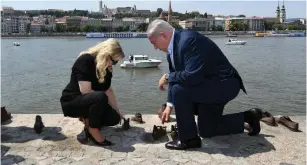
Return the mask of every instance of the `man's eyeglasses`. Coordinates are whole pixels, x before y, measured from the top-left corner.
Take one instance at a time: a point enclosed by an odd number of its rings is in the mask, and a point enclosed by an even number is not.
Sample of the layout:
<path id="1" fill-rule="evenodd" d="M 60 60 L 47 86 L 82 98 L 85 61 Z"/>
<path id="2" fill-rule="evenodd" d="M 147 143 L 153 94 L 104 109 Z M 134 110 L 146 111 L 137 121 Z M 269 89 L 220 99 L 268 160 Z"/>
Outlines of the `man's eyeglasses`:
<path id="1" fill-rule="evenodd" d="M 117 61 L 116 61 L 111 58 L 112 64 L 113 65 L 115 65 L 119 62 Z"/>

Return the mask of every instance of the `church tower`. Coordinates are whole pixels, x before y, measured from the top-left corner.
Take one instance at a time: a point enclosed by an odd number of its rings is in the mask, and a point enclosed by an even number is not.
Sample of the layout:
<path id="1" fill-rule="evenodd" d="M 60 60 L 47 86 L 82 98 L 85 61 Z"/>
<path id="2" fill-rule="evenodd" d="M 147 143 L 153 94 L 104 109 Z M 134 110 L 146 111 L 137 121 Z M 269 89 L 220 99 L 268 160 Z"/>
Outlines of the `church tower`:
<path id="1" fill-rule="evenodd" d="M 283 4 L 281 9 L 280 18 L 280 23 L 284 23 L 286 19 L 286 11 L 284 3 L 284 0 L 283 0 Z"/>
<path id="2" fill-rule="evenodd" d="M 168 17 L 167 22 L 170 23 L 171 23 L 171 17 L 172 11 L 171 4 L 171 0 L 169 0 L 169 4 L 168 13 Z"/>
<path id="3" fill-rule="evenodd" d="M 278 5 L 276 11 L 276 16 L 279 21 L 280 19 L 280 13 L 279 0 L 278 1 Z"/>
<path id="4" fill-rule="evenodd" d="M 100 0 L 99 3 L 99 12 L 102 13 L 103 13 L 103 4 L 102 0 Z"/>

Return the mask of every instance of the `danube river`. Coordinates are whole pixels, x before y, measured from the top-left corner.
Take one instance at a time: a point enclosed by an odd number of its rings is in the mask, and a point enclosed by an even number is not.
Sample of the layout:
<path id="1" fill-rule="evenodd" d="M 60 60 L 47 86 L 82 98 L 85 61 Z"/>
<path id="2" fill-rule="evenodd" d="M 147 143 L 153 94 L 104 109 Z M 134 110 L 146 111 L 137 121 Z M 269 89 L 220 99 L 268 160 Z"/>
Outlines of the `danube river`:
<path id="1" fill-rule="evenodd" d="M 239 112 L 254 107 L 259 107 L 274 114 L 289 115 L 305 115 L 305 109 L 306 97 L 305 93 L 306 87 L 306 70 L 305 65 L 306 59 L 306 40 L 304 37 L 294 38 L 273 37 L 267 38 L 243 37 L 248 43 L 244 46 L 224 45 L 228 38 L 211 36 L 212 40 L 220 47 L 227 57 L 242 76 L 248 95 L 246 95 L 241 91 L 238 97 L 229 103 L 225 108 L 225 113 Z M 88 39 L 81 37 L 73 37 L 67 38 L 63 37 L 61 38 L 29 38 L 25 39 L 15 38 L 1 40 L 1 106 L 6 106 L 8 111 L 15 113 L 62 113 L 59 100 L 63 89 L 69 81 L 71 71 L 71 67 L 79 53 L 91 46 L 103 40 L 104 39 Z M 115 90 L 120 109 L 125 114 L 133 114 L 137 112 L 144 113 L 155 113 L 162 103 L 166 101 L 167 93 L 159 91 L 157 85 L 162 74 L 168 72 L 168 65 L 165 54 L 154 49 L 147 39 L 119 39 L 122 46 L 127 56 L 130 54 L 146 54 L 153 58 L 159 59 L 163 61 L 158 68 L 144 69 L 122 69 L 117 65 L 114 70 L 114 75 L 112 85 Z M 19 47 L 13 46 L 14 40 L 21 44 Z"/>

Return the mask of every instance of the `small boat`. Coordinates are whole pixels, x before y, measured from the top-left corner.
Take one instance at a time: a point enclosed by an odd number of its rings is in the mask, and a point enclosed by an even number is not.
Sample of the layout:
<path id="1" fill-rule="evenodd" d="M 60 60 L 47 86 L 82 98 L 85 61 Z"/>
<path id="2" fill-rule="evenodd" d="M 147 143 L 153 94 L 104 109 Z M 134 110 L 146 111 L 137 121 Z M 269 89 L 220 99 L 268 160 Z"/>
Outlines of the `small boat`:
<path id="1" fill-rule="evenodd" d="M 20 43 L 16 42 L 14 42 L 13 45 L 16 46 L 20 46 Z"/>
<path id="2" fill-rule="evenodd" d="M 229 39 L 228 43 L 227 41 L 226 44 L 227 45 L 244 45 L 248 42 L 246 41 L 240 41 L 236 39 Z"/>
<path id="3" fill-rule="evenodd" d="M 149 68 L 158 67 L 158 65 L 162 62 L 161 60 L 153 59 L 149 59 L 147 55 L 130 55 L 128 61 L 124 61 L 120 66 L 120 67 L 125 68 Z"/>
<path id="4" fill-rule="evenodd" d="M 228 34 L 224 36 L 229 37 L 236 37 L 238 36 L 230 33 L 228 33 Z"/>

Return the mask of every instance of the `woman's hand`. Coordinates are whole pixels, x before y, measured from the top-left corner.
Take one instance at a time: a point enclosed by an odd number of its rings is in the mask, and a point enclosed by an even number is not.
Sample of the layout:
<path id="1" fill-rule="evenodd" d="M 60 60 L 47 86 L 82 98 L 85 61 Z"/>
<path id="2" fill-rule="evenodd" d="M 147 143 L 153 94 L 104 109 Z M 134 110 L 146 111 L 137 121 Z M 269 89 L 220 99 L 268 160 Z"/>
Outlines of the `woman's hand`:
<path id="1" fill-rule="evenodd" d="M 119 114 L 121 119 L 125 119 L 123 114 L 122 113 L 118 111 Z"/>
<path id="2" fill-rule="evenodd" d="M 123 114 L 120 112 L 118 111 L 120 110 L 116 110 L 120 116 L 120 120 L 119 124 L 121 124 L 121 121 L 125 119 Z"/>

